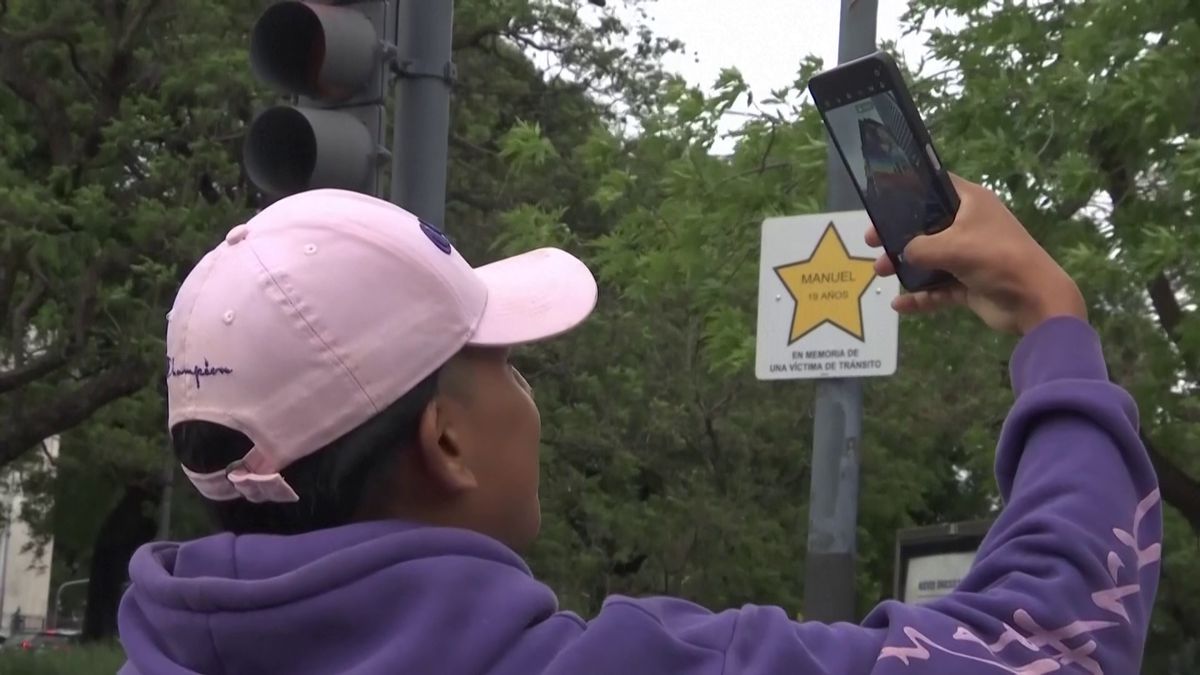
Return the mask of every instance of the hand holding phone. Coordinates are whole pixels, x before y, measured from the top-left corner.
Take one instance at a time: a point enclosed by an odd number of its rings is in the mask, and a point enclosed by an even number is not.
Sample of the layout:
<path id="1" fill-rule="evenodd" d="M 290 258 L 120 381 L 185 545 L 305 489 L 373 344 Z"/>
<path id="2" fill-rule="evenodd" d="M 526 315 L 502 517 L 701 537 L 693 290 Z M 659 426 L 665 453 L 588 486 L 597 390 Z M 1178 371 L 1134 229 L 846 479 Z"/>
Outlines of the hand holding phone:
<path id="1" fill-rule="evenodd" d="M 955 281 L 935 288 L 900 295 L 893 302 L 893 307 L 902 314 L 926 313 L 954 305 L 966 305 L 990 327 L 998 331 L 1024 335 L 1048 319 L 1065 315 L 1087 320 L 1087 306 L 1078 286 L 1028 232 L 997 195 L 984 187 L 952 175 L 952 181 L 962 201 L 954 225 L 937 233 L 915 237 L 906 249 L 911 264 L 945 270 L 954 276 Z M 897 273 L 891 260 L 886 254 L 876 261 L 875 271 L 883 277 Z M 877 246 L 882 243 L 877 232 L 873 230 L 867 233 L 867 244 Z"/>
<path id="2" fill-rule="evenodd" d="M 816 75 L 808 86 L 832 140 L 851 177 L 903 287 L 910 291 L 933 288 L 951 283 L 954 277 L 945 271 L 925 269 L 909 263 L 904 257 L 905 246 L 917 235 L 937 232 L 951 225 L 959 207 L 959 199 L 893 58 L 880 51 Z"/>

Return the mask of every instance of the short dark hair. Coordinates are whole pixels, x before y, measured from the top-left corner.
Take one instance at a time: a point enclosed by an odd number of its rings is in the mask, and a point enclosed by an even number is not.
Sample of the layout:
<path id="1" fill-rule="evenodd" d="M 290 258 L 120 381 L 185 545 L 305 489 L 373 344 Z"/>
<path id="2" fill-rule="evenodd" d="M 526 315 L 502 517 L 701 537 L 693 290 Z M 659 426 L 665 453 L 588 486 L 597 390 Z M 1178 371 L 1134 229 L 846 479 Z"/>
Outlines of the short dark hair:
<path id="1" fill-rule="evenodd" d="M 281 473 L 301 499 L 293 503 L 254 503 L 244 499 L 225 501 L 205 500 L 212 516 L 221 529 L 235 533 L 295 534 L 348 524 L 359 517 L 362 507 L 388 486 L 384 480 L 392 476 L 401 451 L 416 439 L 420 416 L 436 392 L 439 373 L 435 372 L 407 393 L 358 427 L 313 453 L 284 468 Z M 254 444 L 245 434 L 226 426 L 206 421 L 184 421 L 171 428 L 173 447 L 178 460 L 192 472 L 211 472 L 221 470 L 243 457 Z"/>

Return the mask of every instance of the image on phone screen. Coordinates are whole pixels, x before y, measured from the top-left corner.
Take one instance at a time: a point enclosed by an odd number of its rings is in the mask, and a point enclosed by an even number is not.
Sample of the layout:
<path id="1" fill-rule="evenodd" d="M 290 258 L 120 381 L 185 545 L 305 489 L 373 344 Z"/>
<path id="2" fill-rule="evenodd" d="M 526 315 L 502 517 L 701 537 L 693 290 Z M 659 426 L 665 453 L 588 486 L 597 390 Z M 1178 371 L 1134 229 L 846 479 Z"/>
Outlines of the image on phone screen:
<path id="1" fill-rule="evenodd" d="M 886 91 L 825 111 L 826 119 L 848 165 L 852 176 L 883 240 L 894 253 L 900 253 L 910 240 L 935 226 L 946 223 L 951 214 L 939 194 L 928 158 L 910 129 L 892 92 Z"/>

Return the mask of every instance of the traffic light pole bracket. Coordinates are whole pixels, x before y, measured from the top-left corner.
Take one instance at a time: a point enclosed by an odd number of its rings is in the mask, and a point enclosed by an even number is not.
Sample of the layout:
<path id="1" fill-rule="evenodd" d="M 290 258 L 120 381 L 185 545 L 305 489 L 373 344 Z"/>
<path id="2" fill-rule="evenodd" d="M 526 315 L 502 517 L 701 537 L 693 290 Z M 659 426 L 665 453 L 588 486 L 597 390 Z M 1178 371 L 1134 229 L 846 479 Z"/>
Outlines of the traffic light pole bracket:
<path id="1" fill-rule="evenodd" d="M 445 62 L 440 71 L 434 63 L 415 61 L 404 61 L 397 58 L 393 61 L 392 70 L 396 77 L 400 78 L 421 79 L 431 79 L 440 80 L 451 86 L 457 83 L 458 73 L 456 64 L 451 61 Z"/>

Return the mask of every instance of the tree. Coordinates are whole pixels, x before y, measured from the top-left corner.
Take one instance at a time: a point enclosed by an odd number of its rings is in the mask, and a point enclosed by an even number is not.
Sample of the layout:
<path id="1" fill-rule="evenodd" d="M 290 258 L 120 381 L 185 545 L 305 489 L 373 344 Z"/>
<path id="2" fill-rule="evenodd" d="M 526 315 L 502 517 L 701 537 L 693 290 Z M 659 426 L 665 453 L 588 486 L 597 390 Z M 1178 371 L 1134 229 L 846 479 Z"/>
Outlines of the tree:
<path id="1" fill-rule="evenodd" d="M 143 389 L 160 366 L 162 319 L 183 270 L 206 242 L 248 210 L 254 199 L 237 162 L 240 135 L 253 103 L 248 69 L 235 66 L 256 8 L 254 3 L 179 4 L 150 0 L 126 3 L 24 1 L 4 3 L 0 21 L 0 139 L 0 220 L 5 232 L 0 244 L 0 313 L 6 324 L 0 348 L 14 363 L 0 375 L 0 414 L 6 421 L 0 434 L 0 465 L 8 463 L 45 438 L 70 429 L 110 402 Z M 166 35 L 182 36 L 174 42 L 157 38 Z"/>

